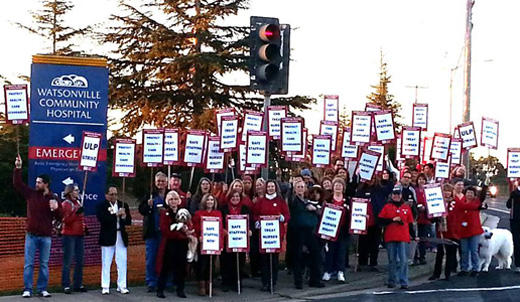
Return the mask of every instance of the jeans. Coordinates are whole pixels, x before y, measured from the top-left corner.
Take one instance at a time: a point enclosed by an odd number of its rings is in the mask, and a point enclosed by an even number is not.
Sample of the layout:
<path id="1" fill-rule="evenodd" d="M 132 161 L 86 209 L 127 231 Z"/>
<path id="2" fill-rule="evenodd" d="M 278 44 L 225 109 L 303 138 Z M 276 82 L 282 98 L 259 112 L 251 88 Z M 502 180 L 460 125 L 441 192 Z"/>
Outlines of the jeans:
<path id="1" fill-rule="evenodd" d="M 25 254 L 24 269 L 24 291 L 27 290 L 32 293 L 33 283 L 34 261 L 37 248 L 39 252 L 39 274 L 37 282 L 37 289 L 39 293 L 47 289 L 49 274 L 49 269 L 48 264 L 51 246 L 51 237 L 34 235 L 28 232 L 26 236 L 24 254 Z"/>
<path id="2" fill-rule="evenodd" d="M 415 255 L 411 255 L 414 256 L 414 260 L 423 261 L 425 261 L 426 251 L 426 241 L 422 240 L 418 242 L 418 256 L 416 251 Z M 423 238 L 424 238 L 428 237 L 430 233 L 431 225 L 427 224 L 418 224 L 418 237 Z"/>
<path id="3" fill-rule="evenodd" d="M 386 242 L 387 247 L 389 271 L 388 285 L 396 285 L 399 280 L 400 285 L 408 285 L 408 265 L 407 261 L 408 257 L 407 252 L 408 254 L 409 244 L 406 242 Z"/>
<path id="4" fill-rule="evenodd" d="M 153 287 L 157 287 L 158 277 L 156 270 L 156 259 L 159 247 L 161 240 L 161 236 L 159 235 L 155 238 L 149 238 L 145 240 L 146 258 L 146 274 L 145 281 L 147 285 Z"/>
<path id="5" fill-rule="evenodd" d="M 62 239 L 63 251 L 62 283 L 63 288 L 70 287 L 70 268 L 72 261 L 73 255 L 75 259 L 74 274 L 73 279 L 74 283 L 73 285 L 74 289 L 78 289 L 82 286 L 84 259 L 84 236 L 63 235 Z"/>
<path id="6" fill-rule="evenodd" d="M 339 232 L 338 237 L 336 242 L 329 241 L 328 244 L 329 250 L 326 254 L 325 267 L 325 272 L 330 273 L 330 274 L 340 272 L 338 271 L 344 272 L 346 267 L 346 257 L 348 253 L 348 248 L 350 236 L 346 228 L 342 228 Z"/>
<path id="7" fill-rule="evenodd" d="M 461 259 L 461 270 L 465 272 L 469 272 L 470 259 L 471 257 L 471 270 L 477 272 L 480 270 L 479 264 L 478 247 L 479 241 L 480 239 L 480 235 L 476 235 L 471 237 L 461 239 L 461 248 L 462 252 Z"/>

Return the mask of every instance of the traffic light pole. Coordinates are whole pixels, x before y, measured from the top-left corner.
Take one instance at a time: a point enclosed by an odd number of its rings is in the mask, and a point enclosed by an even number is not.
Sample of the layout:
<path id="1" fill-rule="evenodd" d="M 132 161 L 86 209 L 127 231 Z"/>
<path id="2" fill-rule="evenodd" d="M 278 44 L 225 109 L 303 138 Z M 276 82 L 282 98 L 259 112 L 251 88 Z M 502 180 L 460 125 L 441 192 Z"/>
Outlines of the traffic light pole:
<path id="1" fill-rule="evenodd" d="M 262 168 L 261 173 L 261 175 L 264 180 L 268 180 L 270 163 L 269 158 L 270 158 L 269 145 L 270 147 L 269 140 L 268 139 L 266 148 L 267 156 L 267 166 L 266 168 Z M 264 115 L 267 114 L 267 109 L 271 104 L 271 94 L 268 92 L 264 92 L 264 105 L 263 107 Z M 267 132 L 268 130 L 268 117 L 264 118 L 263 130 Z"/>
<path id="2" fill-rule="evenodd" d="M 463 122 L 470 122 L 470 102 L 471 80 L 471 36 L 473 24 L 472 21 L 472 8 L 476 0 L 467 0 L 466 30 L 465 37 L 465 66 L 464 89 L 464 95 L 463 118 Z M 467 174 L 468 178 L 471 172 L 470 151 L 463 153 L 463 163 L 466 167 Z"/>

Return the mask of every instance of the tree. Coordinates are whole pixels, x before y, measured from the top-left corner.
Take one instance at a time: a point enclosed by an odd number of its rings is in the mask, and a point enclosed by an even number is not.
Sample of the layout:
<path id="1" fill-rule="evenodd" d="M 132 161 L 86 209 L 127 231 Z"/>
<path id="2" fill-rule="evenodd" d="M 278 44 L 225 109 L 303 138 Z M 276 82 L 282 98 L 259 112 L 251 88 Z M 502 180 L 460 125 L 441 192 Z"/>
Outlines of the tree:
<path id="1" fill-rule="evenodd" d="M 102 42 L 114 44 L 115 48 L 109 61 L 111 73 L 110 106 L 123 111 L 120 133 L 135 134 L 145 124 L 161 127 L 170 126 L 194 128 L 211 124 L 213 117 L 207 110 L 218 108 L 235 107 L 239 109 L 260 109 L 263 102 L 262 98 L 253 94 L 248 85 L 241 85 L 233 82 L 230 77 L 235 77 L 246 71 L 249 57 L 247 39 L 250 27 L 222 25 L 222 21 L 227 17 L 247 8 L 248 0 L 171 0 L 167 1 L 149 0 L 138 8 L 122 1 L 121 5 L 127 14 L 121 15 L 113 15 L 111 19 L 115 24 L 103 36 Z M 281 102 L 297 109 L 308 109 L 309 104 L 316 100 L 306 97 L 272 99 L 273 104 Z"/>
<path id="2" fill-rule="evenodd" d="M 500 162 L 498 158 L 493 156 L 483 157 L 482 155 L 479 159 L 475 159 L 473 153 L 470 153 L 470 165 L 474 170 L 469 172 L 475 174 L 475 177 L 480 180 L 485 180 L 486 176 L 489 176 L 492 183 L 503 186 L 507 186 L 506 171 L 504 167 Z"/>
<path id="3" fill-rule="evenodd" d="M 52 43 L 52 54 L 66 56 L 79 53 L 74 51 L 73 50 L 74 44 L 69 41 L 76 36 L 86 34 L 90 29 L 90 27 L 79 29 L 75 29 L 65 25 L 64 16 L 74 8 L 71 1 L 47 0 L 41 0 L 43 9 L 31 12 L 33 18 L 36 25 L 34 26 L 29 26 L 18 23 L 14 23 L 22 28 L 27 30 L 32 33 L 40 36 L 48 40 Z"/>
<path id="4" fill-rule="evenodd" d="M 384 55 L 381 49 L 380 56 L 380 63 L 379 84 L 370 86 L 376 90 L 366 97 L 370 103 L 378 105 L 384 109 L 391 109 L 394 114 L 394 121 L 396 128 L 400 128 L 401 124 L 399 120 L 401 119 L 400 110 L 401 112 L 401 104 L 394 100 L 394 96 L 389 93 L 389 83 L 391 83 L 391 77 L 388 73 L 388 69 L 387 64 L 384 59 Z"/>

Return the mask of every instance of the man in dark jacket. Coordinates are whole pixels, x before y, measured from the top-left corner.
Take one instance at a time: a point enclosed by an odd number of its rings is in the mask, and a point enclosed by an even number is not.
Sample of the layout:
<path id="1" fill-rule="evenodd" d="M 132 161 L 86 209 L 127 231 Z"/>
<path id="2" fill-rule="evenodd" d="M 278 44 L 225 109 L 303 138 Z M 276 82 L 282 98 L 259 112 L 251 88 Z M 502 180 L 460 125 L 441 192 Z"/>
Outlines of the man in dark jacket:
<path id="1" fill-rule="evenodd" d="M 510 194 L 510 196 L 506 203 L 507 208 L 511 209 L 510 214 L 510 226 L 513 237 L 514 255 L 515 269 L 515 273 L 520 273 L 520 187 L 516 186 Z"/>
<path id="2" fill-rule="evenodd" d="M 13 175 L 13 183 L 15 190 L 27 201 L 27 216 L 25 246 L 24 255 L 25 259 L 24 264 L 24 288 L 22 296 L 27 299 L 32 296 L 35 251 L 39 249 L 39 275 L 37 283 L 37 289 L 41 297 L 52 297 L 47 290 L 49 275 L 48 263 L 51 249 L 52 223 L 53 218 L 61 221 L 62 216 L 61 211 L 61 206 L 57 201 L 55 196 L 49 189 L 50 183 L 50 179 L 48 175 L 39 175 L 36 179 L 35 189 L 31 188 L 22 181 L 22 160 L 18 157 L 15 162 L 15 167 Z"/>
<path id="3" fill-rule="evenodd" d="M 155 292 L 157 287 L 158 277 L 155 269 L 156 265 L 156 258 L 161 240 L 161 234 L 159 228 L 159 208 L 164 207 L 164 199 L 167 193 L 167 175 L 162 172 L 158 172 L 155 176 L 155 190 L 142 199 L 139 205 L 139 212 L 143 217 L 143 239 L 145 240 L 146 256 L 146 270 L 145 281 L 148 287 L 148 292 Z"/>
<path id="4" fill-rule="evenodd" d="M 118 276 L 117 283 L 117 291 L 123 294 L 128 294 L 126 278 L 127 266 L 127 257 L 128 235 L 124 226 L 131 225 L 131 216 L 128 204 L 117 200 L 118 196 L 118 191 L 116 186 L 109 186 L 106 195 L 105 193 L 106 200 L 98 204 L 96 208 L 97 217 L 100 223 L 99 243 L 102 251 L 102 274 L 101 278 L 102 290 L 102 295 L 109 294 L 110 280 L 110 268 L 115 253 L 115 259 L 117 267 Z"/>

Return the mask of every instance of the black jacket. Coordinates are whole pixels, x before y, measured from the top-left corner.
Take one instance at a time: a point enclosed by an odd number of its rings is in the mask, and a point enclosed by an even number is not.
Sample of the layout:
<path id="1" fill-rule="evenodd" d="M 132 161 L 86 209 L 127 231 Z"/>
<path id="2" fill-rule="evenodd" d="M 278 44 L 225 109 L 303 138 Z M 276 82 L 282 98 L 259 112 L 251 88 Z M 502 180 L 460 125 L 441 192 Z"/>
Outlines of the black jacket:
<path id="1" fill-rule="evenodd" d="M 254 222 L 251 215 L 251 210 L 248 206 L 242 205 L 240 211 L 240 215 L 248 215 L 249 217 L 249 228 L 250 230 L 254 230 Z M 222 214 L 223 220 L 223 228 L 227 230 L 227 215 L 231 215 L 230 214 L 229 206 L 226 204 L 219 208 Z"/>
<path id="2" fill-rule="evenodd" d="M 101 229 L 100 227 L 99 244 L 102 246 L 112 246 L 116 244 L 118 226 L 117 225 L 117 216 L 114 214 L 110 214 L 109 209 L 111 205 L 109 201 L 106 200 L 97 205 L 96 210 L 96 215 L 100 223 Z M 123 241 L 125 246 L 128 246 L 128 235 L 125 228 L 126 225 L 131 225 L 132 220 L 128 204 L 124 203 L 124 206 L 126 215 L 126 219 L 119 218 L 119 227 Z M 121 201 L 117 201 L 118 208 L 120 209 L 123 207 L 123 203 Z"/>
<path id="3" fill-rule="evenodd" d="M 155 220 L 156 216 L 159 217 L 159 213 L 157 207 L 152 207 L 148 205 L 148 200 L 150 199 L 150 195 L 145 195 L 141 200 L 138 209 L 140 214 L 143 215 L 143 232 L 142 232 L 144 240 L 151 238 L 157 238 L 161 231 L 155 228 L 156 222 Z M 159 194 L 155 191 L 152 195 L 152 199 L 155 199 Z M 164 205 L 164 200 L 160 203 Z M 159 225 L 159 221 L 157 221 L 157 226 Z M 165 195 L 169 192 L 166 190 Z"/>
<path id="4" fill-rule="evenodd" d="M 511 209 L 510 219 L 513 220 L 519 220 L 520 222 L 520 192 L 517 188 L 510 193 L 510 196 L 506 203 L 507 208 Z"/>

